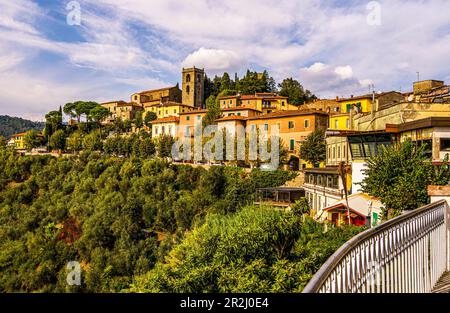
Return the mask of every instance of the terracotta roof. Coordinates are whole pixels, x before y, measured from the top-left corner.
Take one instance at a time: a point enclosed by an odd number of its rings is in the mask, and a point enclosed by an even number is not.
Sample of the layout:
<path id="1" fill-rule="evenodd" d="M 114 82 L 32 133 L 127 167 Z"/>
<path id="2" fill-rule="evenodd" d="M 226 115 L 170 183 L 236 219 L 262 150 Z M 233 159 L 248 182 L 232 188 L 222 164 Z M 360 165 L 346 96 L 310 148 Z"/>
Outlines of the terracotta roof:
<path id="1" fill-rule="evenodd" d="M 192 107 L 192 106 L 185 104 L 180 103 L 171 101 L 166 101 L 168 102 L 152 104 L 146 104 L 151 102 L 146 102 L 143 103 L 144 107 L 162 107 L 177 106 Z M 154 101 L 150 101 L 152 102 Z"/>
<path id="2" fill-rule="evenodd" d="M 265 119 L 278 118 L 294 116 L 313 115 L 323 115 L 327 116 L 329 115 L 325 112 L 316 110 L 289 110 L 285 111 L 279 111 L 271 113 L 264 115 L 253 117 L 248 118 L 248 120 L 254 120 Z"/>
<path id="3" fill-rule="evenodd" d="M 248 119 L 248 118 L 244 116 L 240 116 L 234 115 L 232 116 L 228 116 L 218 119 L 215 120 L 218 121 L 226 121 L 235 120 L 239 120 L 243 121 Z"/>
<path id="4" fill-rule="evenodd" d="M 244 100 L 251 100 L 258 99 L 271 100 L 288 99 L 288 97 L 286 97 L 275 95 L 275 96 L 271 94 L 266 96 L 249 95 L 245 95 L 241 96 L 241 99 Z"/>
<path id="5" fill-rule="evenodd" d="M 169 117 L 163 118 L 152 121 L 151 124 L 163 123 L 176 122 L 178 123 L 179 122 L 179 118 L 175 116 L 171 116 Z"/>
<path id="6" fill-rule="evenodd" d="M 128 103 L 124 102 L 120 102 L 122 103 L 118 103 L 118 106 L 121 107 L 125 107 L 130 106 L 143 108 L 142 107 L 140 104 L 133 102 Z"/>
<path id="7" fill-rule="evenodd" d="M 235 111 L 248 110 L 260 112 L 259 110 L 253 108 L 242 106 L 236 106 L 238 107 L 230 108 L 224 108 L 220 110 L 225 111 Z"/>
<path id="8" fill-rule="evenodd" d="M 148 90 L 137 93 L 140 95 L 148 93 L 160 91 L 172 89 L 176 88 L 180 89 L 179 88 L 176 84 L 176 86 L 167 87 L 158 89 Z"/>
<path id="9" fill-rule="evenodd" d="M 223 96 L 218 98 L 221 99 L 228 99 L 239 98 L 243 100 L 259 99 L 272 100 L 281 99 L 285 99 L 289 98 L 287 97 L 276 95 L 272 93 L 256 93 L 258 94 L 250 95 L 241 95 Z"/>
<path id="10" fill-rule="evenodd" d="M 112 101 L 101 103 L 99 104 L 102 105 L 111 104 L 115 103 L 119 104 L 123 103 L 127 103 L 126 102 L 122 100 L 117 100 L 119 101 Z"/>
<path id="11" fill-rule="evenodd" d="M 343 98 L 337 99 L 338 102 L 343 102 L 356 100 L 367 99 L 372 99 L 373 95 L 371 94 L 365 94 L 367 95 L 355 96 L 357 97 Z M 399 93 L 395 91 L 388 91 L 390 92 L 375 93 L 375 97 L 376 99 L 387 94 L 394 93 Z"/>

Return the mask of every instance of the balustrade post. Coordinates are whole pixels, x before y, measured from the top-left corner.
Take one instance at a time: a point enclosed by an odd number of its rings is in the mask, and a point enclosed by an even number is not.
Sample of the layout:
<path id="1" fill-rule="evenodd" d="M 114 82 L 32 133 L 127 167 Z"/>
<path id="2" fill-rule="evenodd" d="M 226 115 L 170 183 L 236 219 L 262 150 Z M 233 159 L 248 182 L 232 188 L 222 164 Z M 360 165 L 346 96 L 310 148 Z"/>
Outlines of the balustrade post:
<path id="1" fill-rule="evenodd" d="M 428 186 L 428 195 L 430 196 L 432 204 L 433 203 L 444 199 L 447 203 L 444 214 L 445 214 L 445 218 L 446 240 L 446 267 L 447 271 L 450 271 L 450 186 Z"/>

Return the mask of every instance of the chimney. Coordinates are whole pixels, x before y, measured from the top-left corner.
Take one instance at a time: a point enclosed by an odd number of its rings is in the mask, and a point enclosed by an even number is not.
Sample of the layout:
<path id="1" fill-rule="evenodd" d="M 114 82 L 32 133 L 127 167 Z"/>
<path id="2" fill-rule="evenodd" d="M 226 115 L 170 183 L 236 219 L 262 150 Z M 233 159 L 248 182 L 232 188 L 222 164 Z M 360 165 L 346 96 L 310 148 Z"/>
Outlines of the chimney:
<path id="1" fill-rule="evenodd" d="M 351 95 L 351 98 L 354 98 L 354 95 Z"/>

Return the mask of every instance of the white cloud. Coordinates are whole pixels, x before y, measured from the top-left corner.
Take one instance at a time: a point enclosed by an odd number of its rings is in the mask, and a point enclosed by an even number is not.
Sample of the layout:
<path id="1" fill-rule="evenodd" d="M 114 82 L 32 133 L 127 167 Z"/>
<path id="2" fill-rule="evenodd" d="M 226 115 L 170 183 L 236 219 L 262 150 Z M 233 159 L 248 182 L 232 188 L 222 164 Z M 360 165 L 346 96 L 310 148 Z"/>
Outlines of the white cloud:
<path id="1" fill-rule="evenodd" d="M 238 70 L 245 64 L 245 60 L 237 53 L 233 51 L 229 50 L 213 49 L 207 49 L 202 47 L 198 50 L 188 55 L 182 63 L 183 67 L 190 67 L 197 66 L 195 67 L 205 68 L 209 72 L 214 72 L 212 73 L 228 71 Z"/>
<path id="2" fill-rule="evenodd" d="M 309 67 L 304 69 L 305 70 L 312 73 L 316 73 L 321 72 L 327 69 L 329 67 L 325 64 L 320 62 L 317 62 L 315 63 Z"/>
<path id="3" fill-rule="evenodd" d="M 334 72 L 342 79 L 351 79 L 353 76 L 353 71 L 351 66 L 347 65 L 348 66 L 340 66 L 335 68 Z"/>
<path id="4" fill-rule="evenodd" d="M 83 0 L 81 8 L 83 26 L 75 28 L 83 39 L 78 42 L 63 42 L 49 39 L 40 32 L 37 21 L 47 18 L 38 5 L 30 0 L 0 2 L 0 71 L 20 70 L 24 74 L 34 75 L 42 85 L 54 86 L 59 80 L 41 75 L 49 69 L 34 63 L 34 72 L 28 72 L 23 64 L 32 62 L 37 53 L 50 52 L 66 58 L 68 62 L 61 70 L 61 75 L 77 74 L 81 82 L 82 73 L 95 71 L 96 75 L 79 84 L 80 97 L 84 98 L 97 94 L 103 97 L 116 95 L 108 90 L 112 85 L 125 84 L 119 90 L 124 93 L 133 88 L 138 90 L 178 80 L 181 66 L 205 67 L 208 72 L 243 71 L 249 66 L 267 69 L 278 81 L 289 76 L 296 78 L 307 88 L 323 97 L 330 97 L 368 92 L 368 85 L 374 83 L 377 90 L 410 89 L 418 70 L 423 78 L 449 79 L 450 30 L 448 24 L 449 0 L 380 0 L 382 11 L 381 26 L 371 26 L 366 23 L 367 14 L 366 1 L 353 1 L 347 5 L 334 6 L 335 1 L 291 0 L 231 0 L 218 2 L 209 0 Z M 17 104 L 27 97 L 18 93 L 11 97 Z M 61 86 L 70 99 L 71 91 Z M 0 85 L 0 95 L 8 87 Z M 90 94 L 91 85 L 99 88 Z M 415 22 L 411 23 L 411 16 L 415 16 Z M 48 97 L 48 106 L 53 105 Z"/>

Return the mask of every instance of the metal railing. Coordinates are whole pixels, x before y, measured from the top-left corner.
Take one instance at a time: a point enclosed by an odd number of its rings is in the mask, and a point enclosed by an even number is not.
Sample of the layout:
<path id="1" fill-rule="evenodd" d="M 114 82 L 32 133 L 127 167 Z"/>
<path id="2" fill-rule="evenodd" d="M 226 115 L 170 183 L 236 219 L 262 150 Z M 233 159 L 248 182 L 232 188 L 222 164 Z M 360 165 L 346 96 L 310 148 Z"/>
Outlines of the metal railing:
<path id="1" fill-rule="evenodd" d="M 350 240 L 328 259 L 304 289 L 303 293 L 429 293 L 443 274 L 450 269 L 449 246 L 449 229 L 450 211 L 446 201 L 441 200 L 398 217 L 358 235 Z"/>

